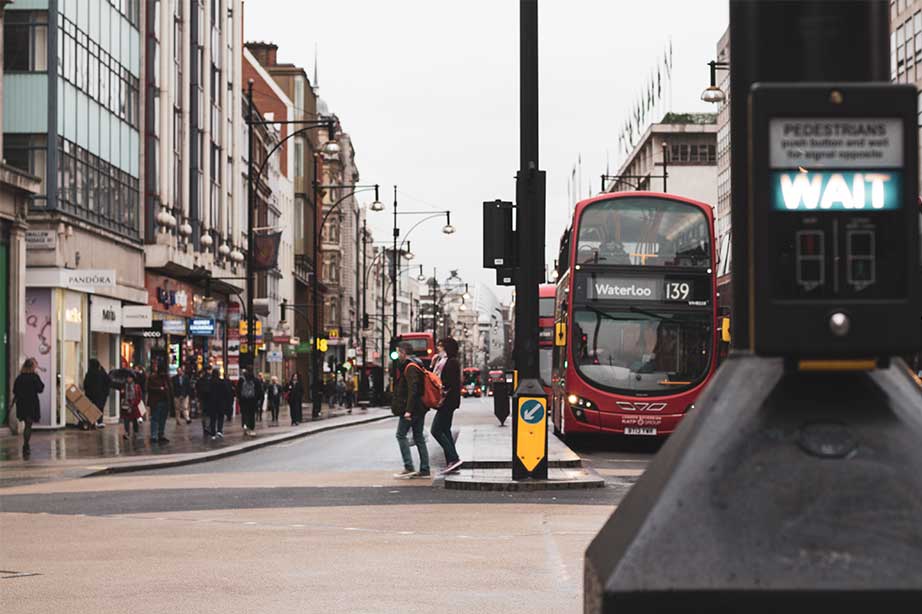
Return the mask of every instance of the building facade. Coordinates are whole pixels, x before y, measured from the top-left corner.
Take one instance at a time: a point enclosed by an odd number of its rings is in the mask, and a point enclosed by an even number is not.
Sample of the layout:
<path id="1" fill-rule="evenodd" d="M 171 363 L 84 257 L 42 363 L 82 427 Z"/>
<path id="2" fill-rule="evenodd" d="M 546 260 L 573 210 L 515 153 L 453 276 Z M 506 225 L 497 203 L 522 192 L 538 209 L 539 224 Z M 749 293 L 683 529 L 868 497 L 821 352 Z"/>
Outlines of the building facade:
<path id="1" fill-rule="evenodd" d="M 143 143 L 145 104 L 142 94 L 144 78 L 142 34 L 147 22 L 139 0 L 94 2 L 29 0 L 10 5 L 4 18 L 5 54 L 4 60 L 3 157 L 13 166 L 39 178 L 38 192 L 30 199 L 24 299 L 25 319 L 20 357 L 34 357 L 46 386 L 41 400 L 43 411 L 39 427 L 61 427 L 71 420 L 64 407 L 68 388 L 81 385 L 89 359 L 96 358 L 108 369 L 120 364 L 122 310 L 147 303 L 144 272 L 145 213 L 142 182 L 144 159 Z M 106 411 L 109 420 L 118 418 L 115 400 Z"/>
<path id="2" fill-rule="evenodd" d="M 146 283 L 153 324 L 151 329 L 133 329 L 122 347 L 123 365 L 158 363 L 173 372 L 182 367 L 196 370 L 216 367 L 236 377 L 237 349 L 234 337 L 243 299 L 244 282 L 232 279 L 244 274 L 247 224 L 245 178 L 247 148 L 240 97 L 242 90 L 242 4 L 240 0 L 151 0 L 145 3 L 143 95 L 145 102 L 143 142 L 144 160 L 142 178 Z"/>
<path id="3" fill-rule="evenodd" d="M 717 202 L 716 179 L 716 117 L 712 114 L 695 113 L 683 114 L 668 113 L 660 123 L 651 124 L 615 174 L 606 181 L 605 192 L 639 190 L 662 191 L 700 201 L 715 207 Z M 663 172 L 665 167 L 667 176 L 664 185 Z"/>

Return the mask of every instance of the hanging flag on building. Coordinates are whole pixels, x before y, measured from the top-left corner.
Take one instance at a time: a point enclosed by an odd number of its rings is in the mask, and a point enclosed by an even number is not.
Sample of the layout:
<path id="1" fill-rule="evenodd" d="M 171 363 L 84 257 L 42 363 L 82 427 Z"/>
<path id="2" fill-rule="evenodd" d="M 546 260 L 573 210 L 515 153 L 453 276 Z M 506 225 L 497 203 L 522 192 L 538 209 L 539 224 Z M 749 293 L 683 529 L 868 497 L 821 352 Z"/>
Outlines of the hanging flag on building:
<path id="1" fill-rule="evenodd" d="M 263 271 L 275 269 L 278 265 L 278 258 L 280 243 L 282 232 L 278 231 L 254 235 L 254 240 L 253 269 L 257 271 Z"/>

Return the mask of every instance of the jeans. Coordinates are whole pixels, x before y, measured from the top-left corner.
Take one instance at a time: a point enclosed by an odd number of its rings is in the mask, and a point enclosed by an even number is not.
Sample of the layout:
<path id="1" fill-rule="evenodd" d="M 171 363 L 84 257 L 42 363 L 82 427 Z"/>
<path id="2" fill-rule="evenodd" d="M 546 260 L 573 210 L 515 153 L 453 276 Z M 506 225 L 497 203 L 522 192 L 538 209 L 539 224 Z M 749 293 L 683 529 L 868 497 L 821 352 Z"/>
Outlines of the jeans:
<path id="1" fill-rule="evenodd" d="M 126 435 L 130 435 L 132 432 L 132 428 L 135 435 L 139 434 L 139 425 L 137 419 L 125 418 L 123 420 Z"/>
<path id="2" fill-rule="evenodd" d="M 430 432 L 443 449 L 447 463 L 451 464 L 459 460 L 452 435 L 451 430 L 454 410 L 450 409 L 438 409 L 432 422 Z"/>
<path id="3" fill-rule="evenodd" d="M 428 452 L 424 436 L 425 414 L 414 414 L 410 419 L 406 419 L 402 414 L 399 418 L 396 434 L 405 469 L 413 471 L 413 461 L 407 436 L 408 432 L 412 429 L 413 434 L 420 459 L 420 473 L 427 475 L 430 471 Z"/>
<path id="4" fill-rule="evenodd" d="M 167 419 L 168 409 L 166 400 L 162 400 L 157 402 L 151 410 L 150 424 L 150 434 L 151 442 L 165 436 L 165 426 Z"/>
<path id="5" fill-rule="evenodd" d="M 276 400 L 269 399 L 269 408 L 271 412 L 271 420 L 274 422 L 278 422 L 280 407 L 280 399 L 274 399 Z"/>
<path id="6" fill-rule="evenodd" d="M 209 429 L 208 428 L 210 436 L 214 436 L 219 432 L 223 433 L 223 427 L 225 419 L 225 415 L 219 411 L 217 414 L 213 414 L 210 416 Z"/>

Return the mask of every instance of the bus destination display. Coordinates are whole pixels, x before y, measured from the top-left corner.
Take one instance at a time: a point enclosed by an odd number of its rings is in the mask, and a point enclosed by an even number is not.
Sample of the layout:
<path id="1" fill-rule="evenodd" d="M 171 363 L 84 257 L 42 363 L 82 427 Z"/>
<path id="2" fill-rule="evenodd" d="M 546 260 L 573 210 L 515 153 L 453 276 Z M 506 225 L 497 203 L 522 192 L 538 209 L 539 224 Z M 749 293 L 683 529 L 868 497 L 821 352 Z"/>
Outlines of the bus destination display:
<path id="1" fill-rule="evenodd" d="M 638 277 L 593 275 L 578 281 L 586 285 L 584 296 L 590 300 L 631 300 L 665 302 L 679 302 L 694 305 L 706 305 L 708 286 L 706 280 L 675 276 Z"/>

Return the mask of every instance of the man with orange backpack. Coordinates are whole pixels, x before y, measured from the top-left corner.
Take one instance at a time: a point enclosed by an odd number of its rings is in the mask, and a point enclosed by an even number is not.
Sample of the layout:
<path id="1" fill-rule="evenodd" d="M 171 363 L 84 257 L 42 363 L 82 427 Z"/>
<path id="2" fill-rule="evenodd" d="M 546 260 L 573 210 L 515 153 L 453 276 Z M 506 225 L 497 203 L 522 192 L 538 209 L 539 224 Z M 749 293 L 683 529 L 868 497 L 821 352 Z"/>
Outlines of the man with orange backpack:
<path id="1" fill-rule="evenodd" d="M 404 466 L 404 470 L 394 476 L 401 479 L 426 478 L 430 477 L 430 470 L 428 452 L 424 436 L 425 418 L 427 408 L 423 402 L 424 387 L 426 386 L 426 371 L 420 362 L 412 357 L 413 347 L 409 342 L 403 342 L 398 345 L 397 370 L 397 376 L 393 399 L 392 409 L 398 420 L 396 435 Z M 418 449 L 420 467 L 419 471 L 414 470 L 413 460 L 407 435 L 411 429 Z"/>

